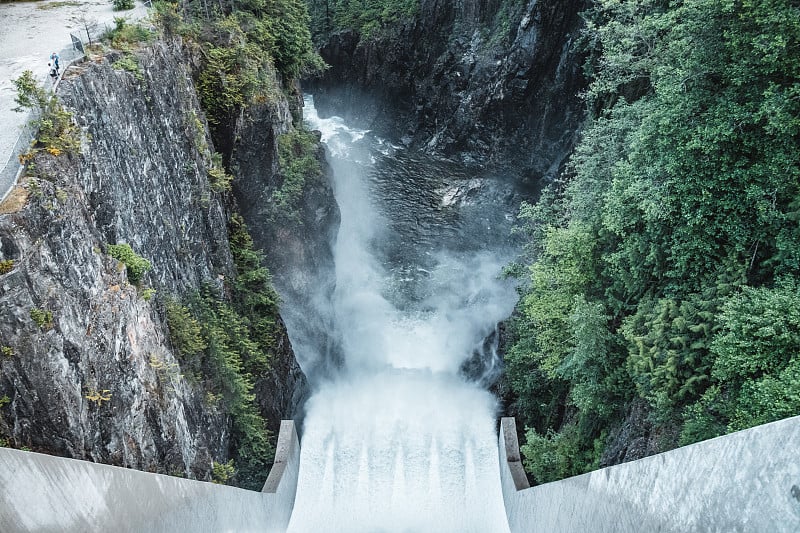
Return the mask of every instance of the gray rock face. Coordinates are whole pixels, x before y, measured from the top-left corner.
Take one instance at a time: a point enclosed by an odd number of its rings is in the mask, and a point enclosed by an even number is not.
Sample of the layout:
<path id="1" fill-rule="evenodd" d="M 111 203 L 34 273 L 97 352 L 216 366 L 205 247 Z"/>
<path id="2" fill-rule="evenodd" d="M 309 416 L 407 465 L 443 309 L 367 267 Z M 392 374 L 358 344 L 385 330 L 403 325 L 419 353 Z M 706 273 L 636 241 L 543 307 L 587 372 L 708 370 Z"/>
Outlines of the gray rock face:
<path id="1" fill-rule="evenodd" d="M 75 119 L 89 138 L 79 165 L 77 185 L 84 191 L 97 228 L 106 242 L 126 242 L 152 262 L 154 267 L 148 280 L 173 293 L 196 287 L 203 282 L 232 274 L 232 262 L 227 243 L 226 216 L 220 197 L 211 191 L 203 152 L 208 148 L 206 127 L 191 80 L 177 55 L 164 44 L 143 51 L 140 58 L 145 79 L 138 81 L 135 76 L 106 64 L 85 63 L 84 74 L 72 79 L 61 88 L 61 96 L 66 105 L 75 111 Z"/>
<path id="2" fill-rule="evenodd" d="M 0 344 L 6 348 L 0 358 L 0 398 L 8 396 L 8 404 L 0 407 L 0 437 L 7 437 L 11 445 L 54 454 L 147 470 L 208 479 L 212 460 L 225 460 L 229 453 L 229 416 L 179 373 L 165 321 L 156 303 L 162 295 L 179 296 L 209 283 L 222 289 L 224 279 L 235 274 L 226 232 L 228 212 L 221 196 L 212 190 L 207 177 L 208 145 L 207 129 L 178 43 L 158 43 L 138 53 L 144 79 L 114 68 L 108 59 L 84 64 L 61 85 L 60 96 L 84 132 L 82 154 L 74 156 L 37 155 L 32 172 L 38 177 L 28 181 L 29 203 L 18 212 L 0 216 L 0 259 L 14 259 L 14 269 L 0 277 Z M 276 430 L 281 417 L 290 417 L 305 383 L 285 334 L 274 360 L 273 375 L 261 376 L 257 384 L 258 400 Z M 157 289 L 157 297 L 146 301 L 141 290 L 129 285 L 123 265 L 103 252 L 106 243 L 125 243 L 153 264 L 142 283 Z M 52 324 L 38 325 L 30 313 L 34 309 L 52 313 Z"/>
<path id="3" fill-rule="evenodd" d="M 353 32 L 335 34 L 320 52 L 331 67 L 322 79 L 309 83 L 319 112 L 345 112 L 366 127 L 377 129 L 390 123 L 395 130 L 387 134 L 447 155 L 458 155 L 470 162 L 507 162 L 511 159 L 535 177 L 554 176 L 570 151 L 584 111 L 578 94 L 584 85 L 580 69 L 582 59 L 574 44 L 582 24 L 579 13 L 584 7 L 583 1 L 530 0 L 523 6 L 505 11 L 497 0 L 465 0 L 458 2 L 423 0 L 417 20 L 366 42 Z"/>

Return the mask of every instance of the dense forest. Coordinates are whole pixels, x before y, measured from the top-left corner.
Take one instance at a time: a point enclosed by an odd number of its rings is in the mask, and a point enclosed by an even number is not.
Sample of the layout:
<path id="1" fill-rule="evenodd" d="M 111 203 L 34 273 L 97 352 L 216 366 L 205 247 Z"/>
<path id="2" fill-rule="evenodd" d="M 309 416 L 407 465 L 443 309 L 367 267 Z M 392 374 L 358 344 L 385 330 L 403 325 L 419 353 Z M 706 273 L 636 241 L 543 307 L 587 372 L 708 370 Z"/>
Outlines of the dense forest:
<path id="1" fill-rule="evenodd" d="M 419 7 L 419 0 L 306 0 L 310 14 L 310 28 L 317 44 L 324 44 L 324 39 L 336 31 L 349 29 L 357 31 L 367 38 L 376 31 L 399 21 L 407 20 L 417 14 Z"/>
<path id="2" fill-rule="evenodd" d="M 528 429 L 523 450 L 528 471 L 541 483 L 601 466 L 610 438 L 609 429 L 620 425 L 635 404 L 644 407 L 650 435 L 661 451 L 800 413 L 800 38 L 800 3 L 795 0 L 596 0 L 586 12 L 585 42 L 590 86 L 585 96 L 590 118 L 563 177 L 546 188 L 538 204 L 522 206 L 521 216 L 528 246 L 522 271 L 526 282 L 513 326 L 514 341 L 506 357 L 508 378 L 516 398 L 515 412 Z"/>

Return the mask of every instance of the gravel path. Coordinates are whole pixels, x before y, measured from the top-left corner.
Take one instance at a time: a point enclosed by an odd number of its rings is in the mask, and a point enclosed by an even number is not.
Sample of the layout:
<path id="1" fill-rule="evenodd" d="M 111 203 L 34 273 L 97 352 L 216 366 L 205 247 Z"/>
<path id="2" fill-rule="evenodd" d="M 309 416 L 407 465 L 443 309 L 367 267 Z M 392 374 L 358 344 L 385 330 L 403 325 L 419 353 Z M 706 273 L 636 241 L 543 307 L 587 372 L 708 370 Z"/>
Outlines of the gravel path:
<path id="1" fill-rule="evenodd" d="M 47 63 L 51 52 L 59 52 L 62 69 L 77 53 L 72 49 L 70 32 L 79 34 L 85 42 L 87 33 L 81 30 L 81 18 L 97 22 L 97 27 L 92 37 L 96 37 L 108 27 L 114 27 L 114 17 L 123 17 L 133 20 L 145 17 L 148 11 L 139 0 L 134 10 L 113 12 L 111 1 L 44 0 L 33 2 L 16 2 L 0 4 L 0 199 L 4 198 L 15 182 L 18 167 L 17 154 L 27 143 L 27 137 L 23 130 L 29 119 L 27 113 L 13 112 L 15 92 L 12 80 L 18 77 L 26 70 L 32 70 L 43 85 L 50 86 Z"/>

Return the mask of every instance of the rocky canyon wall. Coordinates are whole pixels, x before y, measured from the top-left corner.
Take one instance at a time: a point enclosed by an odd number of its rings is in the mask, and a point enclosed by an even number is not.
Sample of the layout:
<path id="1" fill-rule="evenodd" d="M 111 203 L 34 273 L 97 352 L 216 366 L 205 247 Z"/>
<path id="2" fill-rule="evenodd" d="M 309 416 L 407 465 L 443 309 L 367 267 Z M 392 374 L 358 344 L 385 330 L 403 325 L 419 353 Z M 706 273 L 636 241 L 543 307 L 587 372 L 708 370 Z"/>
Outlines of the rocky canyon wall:
<path id="1" fill-rule="evenodd" d="M 381 31 L 366 40 L 351 30 L 332 35 L 320 51 L 330 68 L 322 78 L 308 82 L 321 112 L 346 111 L 364 126 L 378 130 L 390 123 L 394 129 L 387 134 L 427 149 L 481 163 L 512 163 L 535 178 L 554 177 L 572 148 L 577 130 L 583 118 L 583 104 L 578 95 L 585 83 L 581 73 L 582 53 L 576 44 L 583 23 L 579 13 L 585 8 L 584 1 L 531 0 L 520 6 L 496 0 L 464 0 L 460 1 L 422 0 L 418 15 L 411 21 Z"/>
<path id="2" fill-rule="evenodd" d="M 10 271 L 0 275 L 0 436 L 8 446 L 129 467 L 208 480 L 213 461 L 225 461 L 230 455 L 230 417 L 221 403 L 205 393 L 199 385 L 181 374 L 163 313 L 164 297 L 179 297 L 205 286 L 224 294 L 226 281 L 236 274 L 228 239 L 227 223 L 235 203 L 228 193 L 216 192 L 209 181 L 209 136 L 180 41 L 154 43 L 136 52 L 140 74 L 114 68 L 115 54 L 93 58 L 67 73 L 58 94 L 82 130 L 81 154 L 54 156 L 41 151 L 32 161 L 20 188 L 11 195 L 18 205 L 5 204 L 0 215 L 0 259 L 13 261 Z M 276 429 L 281 417 L 291 417 L 306 385 L 283 328 L 268 373 L 255 377 L 258 402 L 271 427 Z M 139 288 L 129 283 L 123 264 L 107 255 L 107 244 L 125 243 L 153 264 Z"/>

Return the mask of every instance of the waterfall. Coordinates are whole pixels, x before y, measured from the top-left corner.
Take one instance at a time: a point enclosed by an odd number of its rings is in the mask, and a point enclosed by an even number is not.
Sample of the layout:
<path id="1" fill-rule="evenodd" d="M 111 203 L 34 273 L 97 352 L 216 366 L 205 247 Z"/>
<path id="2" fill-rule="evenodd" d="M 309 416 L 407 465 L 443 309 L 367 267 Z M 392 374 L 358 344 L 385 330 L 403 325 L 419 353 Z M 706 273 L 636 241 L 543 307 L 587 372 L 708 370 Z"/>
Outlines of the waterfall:
<path id="1" fill-rule="evenodd" d="M 345 370 L 334 380 L 320 385 L 308 402 L 301 452 L 300 479 L 289 531 L 491 532 L 509 531 L 501 493 L 495 427 L 497 400 L 475 381 L 469 381 L 460 374 L 461 365 L 512 310 L 516 296 L 513 287 L 498 277 L 505 258 L 488 244 L 456 250 L 441 239 L 419 243 L 413 234 L 400 234 L 390 229 L 394 210 L 400 215 L 413 208 L 392 207 L 393 199 L 375 194 L 376 183 L 394 178 L 390 175 L 375 176 L 375 165 L 380 156 L 400 149 L 366 132 L 349 127 L 336 117 L 321 120 L 308 97 L 304 114 L 310 128 L 321 131 L 333 169 L 335 194 L 341 213 L 341 224 L 335 248 L 336 283 L 333 305 L 345 356 Z M 463 235 L 464 242 L 475 240 L 473 235 Z M 455 234 L 449 227 L 440 234 Z"/>

